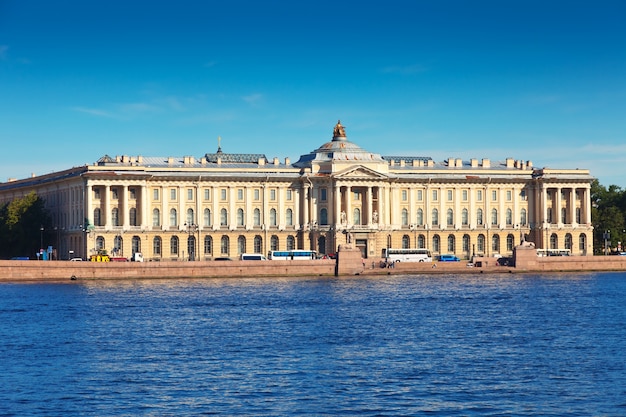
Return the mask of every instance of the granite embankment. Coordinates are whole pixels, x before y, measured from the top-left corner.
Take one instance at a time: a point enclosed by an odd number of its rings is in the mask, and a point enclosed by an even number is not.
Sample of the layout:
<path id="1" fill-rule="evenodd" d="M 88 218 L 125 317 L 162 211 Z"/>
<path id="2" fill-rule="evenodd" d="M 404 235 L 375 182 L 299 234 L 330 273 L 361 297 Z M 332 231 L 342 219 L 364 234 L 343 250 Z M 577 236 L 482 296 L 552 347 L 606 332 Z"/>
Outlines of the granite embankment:
<path id="1" fill-rule="evenodd" d="M 396 263 L 393 268 L 380 268 L 380 259 L 366 259 L 364 264 L 360 256 L 349 259 L 340 256 L 339 262 L 332 260 L 288 261 L 217 261 L 175 262 L 171 261 L 136 263 L 132 262 L 112 262 L 108 263 L 56 261 L 0 261 L 0 281 L 53 281 L 86 280 L 143 279 L 199 278 L 212 278 L 273 277 L 340 276 L 363 275 L 369 276 L 407 274 L 452 274 L 499 273 L 532 273 L 614 271 L 626 271 L 626 257 L 610 256 L 532 257 L 526 260 L 519 259 L 516 266 L 498 266 L 495 258 L 478 258 L 473 266 L 465 262 Z"/>

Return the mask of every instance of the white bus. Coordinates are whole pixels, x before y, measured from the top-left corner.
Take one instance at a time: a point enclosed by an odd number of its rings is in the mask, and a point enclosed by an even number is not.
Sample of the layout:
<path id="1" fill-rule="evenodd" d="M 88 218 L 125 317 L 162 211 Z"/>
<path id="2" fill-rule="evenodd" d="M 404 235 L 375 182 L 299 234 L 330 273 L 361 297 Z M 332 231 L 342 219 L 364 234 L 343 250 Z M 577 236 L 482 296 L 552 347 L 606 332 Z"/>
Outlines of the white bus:
<path id="1" fill-rule="evenodd" d="M 270 251 L 269 258 L 271 260 L 306 260 L 317 259 L 317 252 L 312 250 L 286 250 L 282 251 L 280 250 Z"/>
<path id="2" fill-rule="evenodd" d="M 423 248 L 405 249 L 384 248 L 382 253 L 382 257 L 388 262 L 432 262 L 432 258 L 429 250 Z"/>

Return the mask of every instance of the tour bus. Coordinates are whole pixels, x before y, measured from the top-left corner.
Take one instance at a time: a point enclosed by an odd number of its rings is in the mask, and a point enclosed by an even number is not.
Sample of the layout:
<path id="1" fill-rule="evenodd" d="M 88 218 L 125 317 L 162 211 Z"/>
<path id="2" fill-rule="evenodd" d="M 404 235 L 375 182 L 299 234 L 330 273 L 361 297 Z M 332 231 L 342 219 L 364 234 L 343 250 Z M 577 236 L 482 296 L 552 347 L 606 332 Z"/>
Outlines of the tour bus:
<path id="1" fill-rule="evenodd" d="M 282 251 L 280 250 L 270 251 L 269 258 L 271 260 L 309 260 L 317 258 L 317 252 L 312 250 L 286 250 Z"/>
<path id="2" fill-rule="evenodd" d="M 260 260 L 265 261 L 266 259 L 266 257 L 261 254 L 255 253 L 242 253 L 240 256 L 240 260 Z"/>
<path id="3" fill-rule="evenodd" d="M 571 250 L 569 249 L 537 249 L 537 254 L 539 257 L 552 256 L 570 256 L 571 254 Z"/>
<path id="4" fill-rule="evenodd" d="M 388 262 L 432 262 L 432 258 L 429 250 L 423 248 L 405 249 L 384 248 L 382 253 L 382 257 Z"/>

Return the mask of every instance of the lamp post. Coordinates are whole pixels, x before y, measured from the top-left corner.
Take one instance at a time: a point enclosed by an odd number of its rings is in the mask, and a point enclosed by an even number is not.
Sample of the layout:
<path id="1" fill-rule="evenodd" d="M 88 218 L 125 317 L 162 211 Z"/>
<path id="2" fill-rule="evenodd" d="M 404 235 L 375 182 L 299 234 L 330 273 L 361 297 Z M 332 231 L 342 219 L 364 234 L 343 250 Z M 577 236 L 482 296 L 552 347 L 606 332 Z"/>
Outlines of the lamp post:
<path id="1" fill-rule="evenodd" d="M 603 233 L 604 245 L 604 251 L 605 257 L 608 253 L 608 245 L 610 238 L 610 230 L 608 230 Z"/>
<path id="2" fill-rule="evenodd" d="M 186 230 L 188 234 L 188 255 L 190 261 L 195 261 L 195 254 L 196 248 L 195 250 L 196 243 L 194 242 L 195 234 L 198 229 L 198 225 L 191 223 L 185 223 Z"/>

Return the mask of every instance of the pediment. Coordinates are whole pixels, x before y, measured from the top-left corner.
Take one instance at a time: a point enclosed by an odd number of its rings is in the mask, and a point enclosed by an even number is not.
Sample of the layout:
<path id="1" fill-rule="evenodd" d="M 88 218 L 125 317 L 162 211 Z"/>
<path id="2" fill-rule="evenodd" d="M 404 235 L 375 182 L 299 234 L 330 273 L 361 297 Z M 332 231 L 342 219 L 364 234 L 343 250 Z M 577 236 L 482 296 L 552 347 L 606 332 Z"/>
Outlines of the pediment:
<path id="1" fill-rule="evenodd" d="M 336 179 L 378 179 L 387 179 L 388 176 L 371 169 L 364 166 L 355 166 L 350 168 L 334 174 L 333 177 Z"/>

